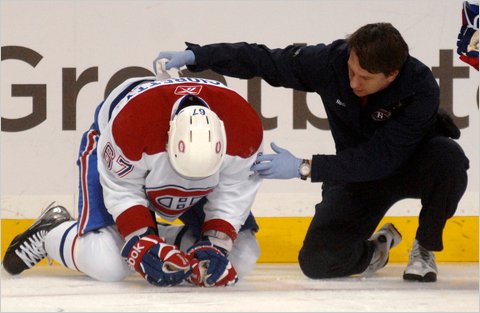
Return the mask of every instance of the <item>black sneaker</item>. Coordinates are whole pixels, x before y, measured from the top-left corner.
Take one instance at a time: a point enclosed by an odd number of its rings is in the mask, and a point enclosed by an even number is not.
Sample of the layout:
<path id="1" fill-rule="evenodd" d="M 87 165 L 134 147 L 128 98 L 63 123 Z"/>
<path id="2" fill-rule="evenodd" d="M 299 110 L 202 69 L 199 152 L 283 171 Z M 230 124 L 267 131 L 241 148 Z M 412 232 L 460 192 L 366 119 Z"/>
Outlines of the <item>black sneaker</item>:
<path id="1" fill-rule="evenodd" d="M 73 220 L 68 211 L 63 206 L 51 206 L 56 202 L 53 202 L 46 208 L 32 226 L 22 233 L 18 235 L 13 239 L 8 248 L 3 259 L 3 266 L 6 271 L 13 275 L 19 274 L 25 270 L 31 268 L 47 256 L 44 246 L 45 236 L 49 231 L 58 225 L 66 221 Z"/>

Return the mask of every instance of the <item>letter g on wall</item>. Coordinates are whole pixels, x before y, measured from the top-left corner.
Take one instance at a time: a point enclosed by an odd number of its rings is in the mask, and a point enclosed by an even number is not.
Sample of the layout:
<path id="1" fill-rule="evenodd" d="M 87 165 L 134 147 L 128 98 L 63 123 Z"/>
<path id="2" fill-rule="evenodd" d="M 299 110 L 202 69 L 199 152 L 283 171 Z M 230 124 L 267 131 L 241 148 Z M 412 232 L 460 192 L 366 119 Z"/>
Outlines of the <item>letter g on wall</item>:
<path id="1" fill-rule="evenodd" d="M 11 93 L 12 97 L 32 97 L 32 112 L 25 116 L 18 118 L 9 118 L 1 117 L 1 131 L 10 132 L 18 132 L 30 129 L 40 124 L 46 120 L 46 84 L 12 84 Z M 3 46 L 1 49 L 1 60 L 18 60 L 23 61 L 35 68 L 42 58 L 42 56 L 32 49 L 20 46 Z"/>

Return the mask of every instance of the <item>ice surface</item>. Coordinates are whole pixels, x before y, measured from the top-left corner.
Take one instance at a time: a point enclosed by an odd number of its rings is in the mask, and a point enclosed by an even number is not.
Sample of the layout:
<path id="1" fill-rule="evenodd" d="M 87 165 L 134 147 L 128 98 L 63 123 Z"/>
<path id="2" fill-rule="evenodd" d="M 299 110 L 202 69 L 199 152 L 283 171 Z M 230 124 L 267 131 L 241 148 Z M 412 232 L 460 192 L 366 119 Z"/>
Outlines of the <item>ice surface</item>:
<path id="1" fill-rule="evenodd" d="M 477 263 L 440 263 L 439 268 L 439 277 L 436 283 L 405 282 L 401 279 L 405 264 L 390 264 L 371 278 L 354 277 L 337 279 L 313 280 L 306 278 L 299 269 L 298 264 L 258 264 L 253 272 L 243 281 L 232 287 L 218 288 L 196 288 L 186 284 L 176 287 L 161 288 L 150 285 L 139 276 L 134 274 L 122 282 L 110 283 L 95 281 L 79 273 L 57 266 L 38 266 L 15 277 L 10 276 L 2 268 L 1 279 L 1 312 L 185 312 L 367 312 L 479 312 L 479 269 Z"/>

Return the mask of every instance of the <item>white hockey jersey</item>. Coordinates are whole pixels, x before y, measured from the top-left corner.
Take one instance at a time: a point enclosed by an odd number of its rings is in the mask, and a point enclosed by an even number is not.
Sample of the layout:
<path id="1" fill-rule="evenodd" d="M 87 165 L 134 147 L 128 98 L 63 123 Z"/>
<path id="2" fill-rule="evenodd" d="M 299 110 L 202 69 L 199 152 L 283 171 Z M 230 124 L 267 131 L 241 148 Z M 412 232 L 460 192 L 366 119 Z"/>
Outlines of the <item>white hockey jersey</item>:
<path id="1" fill-rule="evenodd" d="M 98 114 L 100 137 L 98 144 L 98 167 L 106 207 L 116 222 L 120 232 L 125 236 L 143 227 L 151 225 L 146 212 L 151 209 L 167 221 L 174 221 L 203 197 L 207 197 L 207 202 L 204 207 L 205 223 L 216 220 L 208 227 L 225 232 L 233 239 L 248 216 L 261 180 L 249 170 L 262 148 L 263 130 L 260 119 L 250 104 L 234 91 L 219 82 L 213 80 L 193 78 L 174 78 L 156 82 L 152 76 L 128 80 L 115 89 L 106 99 Z M 227 140 L 227 155 L 219 171 L 213 175 L 204 179 L 196 180 L 185 179 L 177 174 L 170 165 L 166 148 L 170 119 L 177 99 L 189 93 L 202 98 L 219 117 L 224 122 Z M 133 83 L 141 80 L 145 81 L 130 91 L 125 89 Z M 234 233 L 225 230 L 225 224 Z"/>

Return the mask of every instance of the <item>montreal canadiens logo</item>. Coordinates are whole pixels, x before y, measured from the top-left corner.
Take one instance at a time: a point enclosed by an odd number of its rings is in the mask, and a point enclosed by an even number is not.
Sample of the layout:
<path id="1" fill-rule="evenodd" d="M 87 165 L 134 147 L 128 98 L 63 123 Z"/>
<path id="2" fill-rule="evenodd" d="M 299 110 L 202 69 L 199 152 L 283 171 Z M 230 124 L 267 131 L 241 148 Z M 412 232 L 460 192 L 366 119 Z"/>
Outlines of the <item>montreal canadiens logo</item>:
<path id="1" fill-rule="evenodd" d="M 376 121 L 384 121 L 389 119 L 391 115 L 391 112 L 388 111 L 383 109 L 379 109 L 371 114 L 371 118 Z"/>
<path id="2" fill-rule="evenodd" d="M 186 188 L 176 185 L 166 185 L 160 187 L 152 188 L 148 188 L 146 192 L 148 197 L 156 212 L 158 212 L 163 218 L 171 218 L 179 216 L 193 206 L 201 199 L 213 191 L 213 187 L 197 188 Z"/>
<path id="3" fill-rule="evenodd" d="M 194 86 L 190 85 L 190 86 L 185 85 L 183 86 L 177 86 L 174 92 L 174 94 L 179 95 L 196 95 L 200 94 L 202 87 L 203 86 L 193 85 Z"/>

